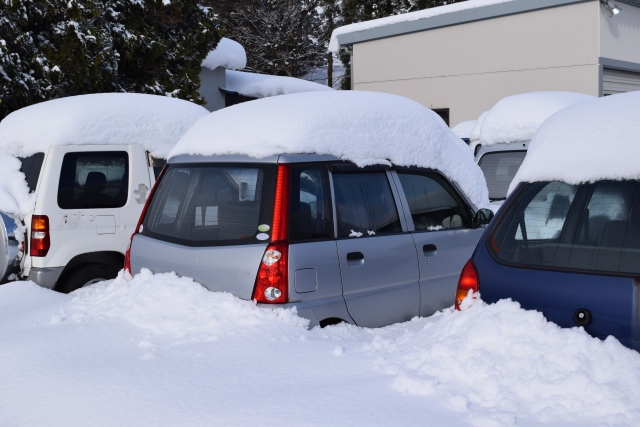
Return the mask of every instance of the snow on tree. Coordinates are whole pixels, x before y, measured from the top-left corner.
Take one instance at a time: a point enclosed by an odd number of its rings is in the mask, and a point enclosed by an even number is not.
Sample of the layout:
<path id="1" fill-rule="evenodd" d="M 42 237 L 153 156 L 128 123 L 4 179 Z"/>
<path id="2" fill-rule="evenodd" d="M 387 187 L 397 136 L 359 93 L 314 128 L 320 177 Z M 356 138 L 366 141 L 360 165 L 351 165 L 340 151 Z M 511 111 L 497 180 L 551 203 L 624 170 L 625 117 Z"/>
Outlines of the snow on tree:
<path id="1" fill-rule="evenodd" d="M 215 48 L 222 34 L 217 17 L 210 8 L 203 6 L 199 0 L 0 0 L 0 115 L 0 119 L 19 108 L 49 99 L 80 94 L 106 92 L 137 92 L 172 96 L 202 104 L 205 100 L 198 94 L 200 65 L 208 52 Z"/>

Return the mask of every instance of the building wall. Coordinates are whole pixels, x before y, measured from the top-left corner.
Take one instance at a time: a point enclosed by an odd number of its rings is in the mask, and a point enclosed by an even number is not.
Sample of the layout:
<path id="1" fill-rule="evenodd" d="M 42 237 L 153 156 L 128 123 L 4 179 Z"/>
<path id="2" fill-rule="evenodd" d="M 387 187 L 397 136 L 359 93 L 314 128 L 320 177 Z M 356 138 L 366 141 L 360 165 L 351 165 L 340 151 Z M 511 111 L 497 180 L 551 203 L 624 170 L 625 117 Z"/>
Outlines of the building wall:
<path id="1" fill-rule="evenodd" d="M 614 17 L 611 17 L 603 8 L 600 13 L 600 56 L 605 58 L 612 59 L 640 64 L 640 8 L 628 4 L 620 3 L 617 5 L 623 9 L 621 13 Z"/>
<path id="2" fill-rule="evenodd" d="M 205 108 L 211 112 L 221 109 L 225 107 L 225 97 L 219 88 L 224 88 L 226 85 L 226 70 L 222 67 L 218 67 L 214 70 L 202 67 L 200 74 L 201 84 L 199 91 L 200 95 L 204 97 L 206 101 Z"/>
<path id="3" fill-rule="evenodd" d="M 353 48 L 353 80 L 355 89 L 395 93 L 415 100 L 430 108 L 450 108 L 450 126 L 468 120 L 473 120 L 505 96 L 532 91 L 553 90 L 573 91 L 598 96 L 600 80 L 599 51 L 599 2 L 593 1 L 486 20 L 355 44 Z"/>

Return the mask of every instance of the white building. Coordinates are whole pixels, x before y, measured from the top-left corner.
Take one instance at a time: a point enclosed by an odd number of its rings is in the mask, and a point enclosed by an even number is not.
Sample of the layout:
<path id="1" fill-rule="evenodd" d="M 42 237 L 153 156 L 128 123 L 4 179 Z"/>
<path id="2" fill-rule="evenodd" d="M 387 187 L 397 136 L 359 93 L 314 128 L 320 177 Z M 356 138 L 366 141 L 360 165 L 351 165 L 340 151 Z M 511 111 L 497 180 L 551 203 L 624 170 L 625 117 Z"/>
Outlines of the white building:
<path id="1" fill-rule="evenodd" d="M 520 93 L 539 91 L 568 91 L 600 96 L 640 89 L 640 0 L 542 0 L 470 0 L 464 2 L 342 27 L 334 31 L 330 49 L 334 51 L 345 48 L 352 52 L 352 85 L 354 89 L 393 93 L 413 99 L 435 110 L 453 126 L 468 120 L 473 120 L 504 97 Z"/>

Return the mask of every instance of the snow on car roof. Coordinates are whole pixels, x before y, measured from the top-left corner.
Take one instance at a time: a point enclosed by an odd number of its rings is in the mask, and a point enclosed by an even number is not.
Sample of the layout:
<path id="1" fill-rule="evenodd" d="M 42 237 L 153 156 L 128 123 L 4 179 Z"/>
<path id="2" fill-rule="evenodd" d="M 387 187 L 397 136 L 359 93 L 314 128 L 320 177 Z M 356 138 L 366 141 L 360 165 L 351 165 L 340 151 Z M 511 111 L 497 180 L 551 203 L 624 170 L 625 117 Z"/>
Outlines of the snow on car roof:
<path id="1" fill-rule="evenodd" d="M 525 159 L 510 186 L 509 193 L 521 182 L 532 182 L 558 180 L 573 184 L 606 180 L 640 179 L 640 119 L 640 90 L 587 101 L 565 109 L 555 114 L 543 123 L 532 139 Z"/>
<path id="2" fill-rule="evenodd" d="M 480 131 L 485 119 L 489 112 L 490 111 L 484 111 L 478 118 L 475 122 L 474 126 L 471 131 L 469 135 L 470 140 L 472 141 L 476 141 L 480 139 Z"/>
<path id="3" fill-rule="evenodd" d="M 458 137 L 463 138 L 470 138 L 470 135 L 473 128 L 476 122 L 476 120 L 470 120 L 472 121 L 467 121 L 460 123 L 453 128 L 452 129 L 452 130 Z"/>
<path id="4" fill-rule="evenodd" d="M 246 52 L 243 46 L 237 42 L 223 37 L 220 41 L 215 49 L 210 52 L 202 63 L 202 66 L 212 70 L 218 67 L 222 67 L 231 70 L 245 69 L 247 61 Z"/>
<path id="5" fill-rule="evenodd" d="M 297 78 L 282 76 L 277 76 L 226 70 L 226 90 L 238 93 L 248 97 L 261 98 L 273 96 L 297 93 L 317 91 L 334 91 L 331 87 Z"/>
<path id="6" fill-rule="evenodd" d="M 240 104 L 215 112 L 199 121 L 187 132 L 170 153 L 170 157 L 185 154 L 205 155 L 244 154 L 257 158 L 286 153 L 313 153 L 331 155 L 351 161 L 360 166 L 379 164 L 411 165 L 437 169 L 456 182 L 477 207 L 489 207 L 488 192 L 484 176 L 469 154 L 468 147 L 451 131 L 437 114 L 418 103 L 396 95 L 359 91 L 322 91 L 268 98 Z"/>
<path id="7" fill-rule="evenodd" d="M 535 92 L 519 94 L 507 97 L 500 100 L 490 109 L 481 126 L 480 133 L 480 144 L 484 146 L 505 143 L 529 141 L 542 123 L 554 113 L 577 103 L 595 99 L 593 96 L 571 92 L 551 91 L 547 92 Z"/>
<path id="8" fill-rule="evenodd" d="M 194 103 L 165 96 L 127 93 L 102 93 L 61 98 L 32 105 L 13 112 L 0 122 L 0 153 L 21 157 L 26 157 L 39 152 L 46 152 L 50 146 L 59 145 L 95 144 L 100 145 L 113 144 L 117 145 L 142 144 L 153 156 L 165 158 L 172 147 L 195 121 L 209 113 L 205 108 Z"/>

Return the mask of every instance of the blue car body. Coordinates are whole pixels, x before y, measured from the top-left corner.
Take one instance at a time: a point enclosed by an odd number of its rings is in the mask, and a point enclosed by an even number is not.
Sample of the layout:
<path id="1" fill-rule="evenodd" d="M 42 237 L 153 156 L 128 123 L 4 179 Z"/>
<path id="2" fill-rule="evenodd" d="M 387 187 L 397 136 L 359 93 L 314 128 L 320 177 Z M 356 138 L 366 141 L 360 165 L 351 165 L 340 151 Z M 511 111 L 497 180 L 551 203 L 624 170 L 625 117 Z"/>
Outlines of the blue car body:
<path id="1" fill-rule="evenodd" d="M 500 258 L 501 247 L 495 240 L 498 233 L 505 227 L 510 215 L 515 218 L 518 202 L 527 187 L 533 185 L 524 183 L 519 185 L 508 198 L 481 238 L 472 258 L 478 274 L 480 295 L 486 303 L 494 303 L 501 299 L 509 298 L 520 303 L 523 308 L 542 312 L 548 320 L 562 327 L 576 327 L 575 317 L 578 310 L 588 310 L 593 320 L 584 327 L 586 331 L 593 336 L 603 339 L 610 335 L 614 336 L 625 346 L 640 351 L 640 286 L 638 276 L 616 272 L 612 273 L 576 268 L 558 268 L 552 265 L 515 265 Z M 634 239 L 633 246 L 638 247 L 637 234 L 625 240 Z M 637 213 L 637 196 L 636 202 L 632 202 L 635 216 Z M 579 246 L 574 245 L 572 251 L 580 251 Z M 562 234 L 566 231 L 566 225 L 562 225 Z M 603 252 L 610 249 L 598 248 Z M 625 242 L 626 247 L 632 243 Z M 640 183 L 636 191 L 640 191 Z M 637 249 L 633 249 L 634 257 Z M 555 192 L 552 197 L 558 197 Z M 560 249 L 554 248 L 559 253 Z"/>

